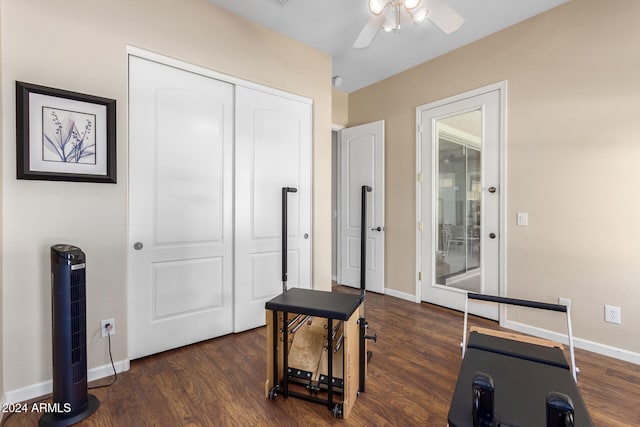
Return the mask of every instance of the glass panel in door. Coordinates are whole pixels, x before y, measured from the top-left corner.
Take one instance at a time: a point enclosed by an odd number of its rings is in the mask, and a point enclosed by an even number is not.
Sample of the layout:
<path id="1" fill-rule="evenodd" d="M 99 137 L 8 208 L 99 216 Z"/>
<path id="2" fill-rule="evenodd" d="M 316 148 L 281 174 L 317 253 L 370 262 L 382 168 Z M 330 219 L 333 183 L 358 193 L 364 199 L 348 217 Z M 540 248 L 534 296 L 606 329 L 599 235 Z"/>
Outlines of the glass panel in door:
<path id="1" fill-rule="evenodd" d="M 481 110 L 477 110 L 437 120 L 436 125 L 436 165 L 437 169 L 436 182 L 437 201 L 435 239 L 437 243 L 435 254 L 436 284 L 477 292 L 481 292 L 480 255 L 480 238 L 481 216 L 480 196 L 481 186 Z"/>

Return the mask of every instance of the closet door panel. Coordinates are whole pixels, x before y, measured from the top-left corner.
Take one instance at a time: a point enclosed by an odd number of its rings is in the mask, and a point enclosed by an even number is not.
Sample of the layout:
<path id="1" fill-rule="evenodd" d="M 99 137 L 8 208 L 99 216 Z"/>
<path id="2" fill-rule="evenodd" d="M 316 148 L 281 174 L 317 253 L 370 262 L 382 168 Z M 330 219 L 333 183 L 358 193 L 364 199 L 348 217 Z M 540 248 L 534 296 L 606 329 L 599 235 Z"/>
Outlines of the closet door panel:
<path id="1" fill-rule="evenodd" d="M 232 84 L 131 55 L 129 61 L 129 219 L 128 266 L 129 357 L 133 359 L 230 333 L 233 329 L 233 94 Z"/>
<path id="2" fill-rule="evenodd" d="M 287 241 L 288 245 L 288 287 L 311 288 L 311 104 L 293 99 L 239 86 L 236 90 L 236 139 L 235 200 L 235 317 L 234 328 L 236 332 L 264 325 L 264 302 L 282 292 L 281 269 L 281 187 L 295 187 L 299 191 L 288 195 Z"/>

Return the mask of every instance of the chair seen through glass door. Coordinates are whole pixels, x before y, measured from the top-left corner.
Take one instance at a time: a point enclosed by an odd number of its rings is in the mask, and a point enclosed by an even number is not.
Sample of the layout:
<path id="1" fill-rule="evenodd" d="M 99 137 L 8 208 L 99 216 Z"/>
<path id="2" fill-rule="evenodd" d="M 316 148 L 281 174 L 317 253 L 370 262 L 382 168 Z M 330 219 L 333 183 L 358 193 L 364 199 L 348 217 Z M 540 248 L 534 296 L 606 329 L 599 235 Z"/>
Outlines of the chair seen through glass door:
<path id="1" fill-rule="evenodd" d="M 436 124 L 437 140 L 436 154 L 437 176 L 436 189 L 437 193 L 436 248 L 436 284 L 444 285 L 477 292 L 481 291 L 480 256 L 481 198 L 481 111 L 477 110 L 437 120 Z"/>

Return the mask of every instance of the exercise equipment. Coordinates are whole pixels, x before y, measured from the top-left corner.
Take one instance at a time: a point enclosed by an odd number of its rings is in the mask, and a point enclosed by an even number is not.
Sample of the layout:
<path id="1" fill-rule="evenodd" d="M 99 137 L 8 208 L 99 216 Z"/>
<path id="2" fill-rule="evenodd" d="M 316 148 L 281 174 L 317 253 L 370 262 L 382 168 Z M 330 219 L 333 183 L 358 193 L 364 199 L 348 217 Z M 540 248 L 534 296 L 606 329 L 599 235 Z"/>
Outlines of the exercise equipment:
<path id="1" fill-rule="evenodd" d="M 373 190 L 368 186 L 362 186 L 361 241 L 361 281 L 359 294 L 348 294 L 296 288 L 287 289 L 287 195 L 298 191 L 292 187 L 282 187 L 282 270 L 283 292 L 265 303 L 267 330 L 267 379 L 265 385 L 265 396 L 273 401 L 279 395 L 298 398 L 324 405 L 337 417 L 347 418 L 359 393 L 365 391 L 366 366 L 371 356 L 365 345 L 367 340 L 377 340 L 376 336 L 367 335 L 368 324 L 364 317 L 366 258 L 366 195 Z"/>
<path id="2" fill-rule="evenodd" d="M 467 293 L 465 306 L 462 348 L 463 359 L 448 415 L 449 427 L 484 426 L 515 426 L 580 427 L 593 425 L 585 404 L 577 387 L 577 377 L 569 306 L 471 293 Z M 471 327 L 467 341 L 468 300 L 474 300 L 548 310 L 566 313 L 571 364 L 567 363 L 562 344 L 542 339 L 511 333 Z"/>

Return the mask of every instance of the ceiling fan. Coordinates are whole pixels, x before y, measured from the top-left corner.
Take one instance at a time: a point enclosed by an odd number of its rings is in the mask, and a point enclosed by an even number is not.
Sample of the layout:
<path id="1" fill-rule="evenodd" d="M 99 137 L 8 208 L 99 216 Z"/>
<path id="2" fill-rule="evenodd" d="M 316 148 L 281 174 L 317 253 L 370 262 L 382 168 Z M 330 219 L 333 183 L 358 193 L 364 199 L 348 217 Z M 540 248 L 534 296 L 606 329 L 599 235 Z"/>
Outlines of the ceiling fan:
<path id="1" fill-rule="evenodd" d="M 430 21 L 447 34 L 452 33 L 461 27 L 465 20 L 459 13 L 452 8 L 443 0 L 369 0 L 369 8 L 372 14 L 371 18 L 367 22 L 352 47 L 360 49 L 368 47 L 381 27 L 387 32 L 400 30 L 400 23 L 401 13 L 405 12 L 409 14 L 414 22 L 418 23 L 426 19 Z"/>

